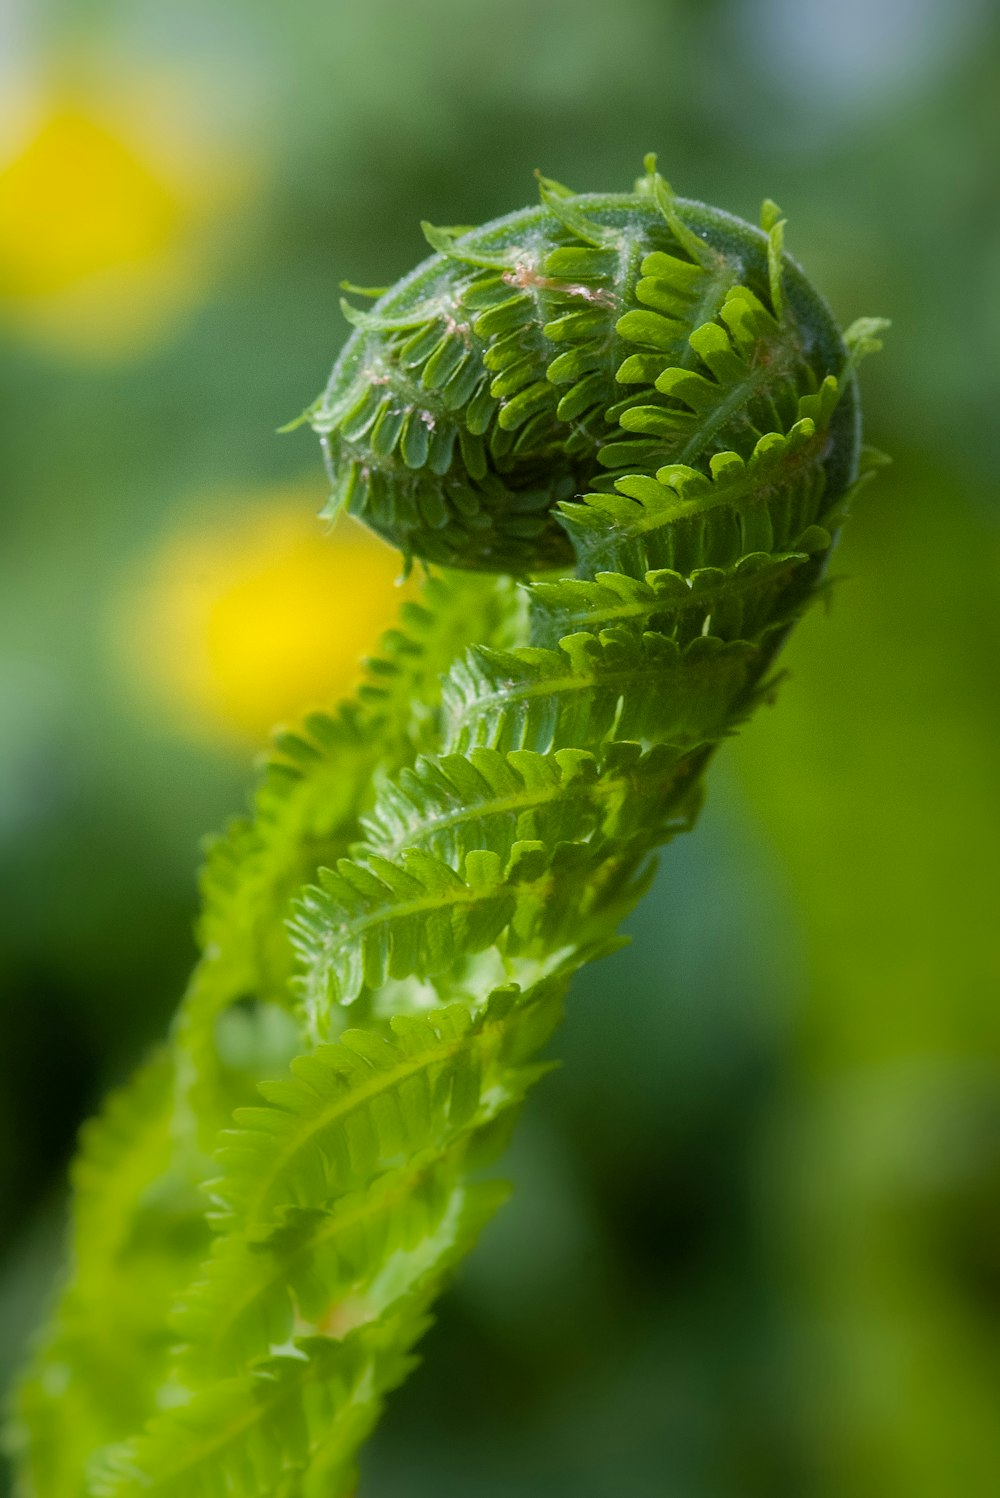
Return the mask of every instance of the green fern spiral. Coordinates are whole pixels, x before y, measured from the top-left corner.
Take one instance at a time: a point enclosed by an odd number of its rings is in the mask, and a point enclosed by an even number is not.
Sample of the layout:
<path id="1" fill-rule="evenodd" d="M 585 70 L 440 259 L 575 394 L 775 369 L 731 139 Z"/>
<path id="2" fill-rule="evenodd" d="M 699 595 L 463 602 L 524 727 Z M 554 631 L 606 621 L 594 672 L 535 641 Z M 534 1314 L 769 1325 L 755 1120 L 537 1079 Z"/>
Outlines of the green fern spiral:
<path id="1" fill-rule="evenodd" d="M 782 226 L 772 214 L 764 231 L 717 210 L 675 198 L 651 162 L 635 193 L 576 196 L 544 180 L 541 205 L 467 232 L 424 229 L 437 252 L 364 313 L 344 305 L 355 329 L 311 418 L 328 451 L 335 509 L 345 505 L 407 554 L 445 565 L 515 573 L 571 564 L 575 551 L 557 507 L 593 490 L 614 492 L 616 479 L 677 464 L 705 466 L 716 453 L 735 451 L 749 459 L 760 436 L 794 427 L 803 398 L 816 397 L 826 376 L 842 377 L 847 353 L 829 312 L 798 269 L 782 253 Z M 811 453 L 833 491 L 843 491 L 857 462 L 857 395 L 848 377 Z"/>
<path id="2" fill-rule="evenodd" d="M 355 702 L 281 739 L 250 820 L 236 823 L 212 850 L 204 878 L 203 955 L 166 1048 L 87 1130 L 78 1166 L 71 1276 L 21 1392 L 12 1435 L 22 1454 L 23 1491 L 36 1497 L 336 1498 L 354 1490 L 356 1454 L 388 1391 L 406 1375 L 435 1294 L 505 1193 L 480 1172 L 502 1147 L 577 967 L 614 947 L 617 927 L 649 881 L 653 851 L 694 822 L 708 759 L 768 691 L 774 653 L 819 586 L 838 523 L 874 460 L 861 451 L 855 363 L 876 346 L 880 323 L 863 319 L 842 339 L 823 303 L 782 248 L 782 221 L 768 203 L 761 229 L 673 195 L 651 161 L 634 194 L 577 196 L 543 181 L 541 206 L 472 231 L 427 231 L 436 253 L 355 321 L 326 392 L 307 414 L 326 446 L 335 510 L 345 505 L 406 554 L 459 571 L 428 579 L 423 607 L 411 605 Z"/>

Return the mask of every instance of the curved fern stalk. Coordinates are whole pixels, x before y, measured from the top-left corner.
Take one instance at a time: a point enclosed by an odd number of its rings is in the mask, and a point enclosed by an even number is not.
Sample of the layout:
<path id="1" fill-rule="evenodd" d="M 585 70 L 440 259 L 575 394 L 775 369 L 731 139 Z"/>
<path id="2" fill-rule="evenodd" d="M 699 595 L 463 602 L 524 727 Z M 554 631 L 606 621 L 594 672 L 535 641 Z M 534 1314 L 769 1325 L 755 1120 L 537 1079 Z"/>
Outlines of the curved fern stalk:
<path id="1" fill-rule="evenodd" d="M 20 1460 L 22 1491 L 70 1498 L 90 1493 L 86 1458 L 140 1426 L 169 1381 L 174 1332 L 167 1318 L 179 1292 L 209 1249 L 204 1198 L 196 1189 L 211 1172 L 206 1153 L 236 1105 L 254 1100 L 256 1080 L 277 1068 L 298 1034 L 287 985 L 295 959 L 285 925 L 294 895 L 324 859 L 346 849 L 358 832 L 358 812 L 371 801 L 374 764 L 407 764 L 432 735 L 441 673 L 458 648 L 485 632 L 506 634 L 518 606 L 505 579 L 484 590 L 458 575 L 429 581 L 421 604 L 404 604 L 399 626 L 386 637 L 355 700 L 332 714 L 313 714 L 298 733 L 281 735 L 255 795 L 252 818 L 239 819 L 210 844 L 202 877 L 201 958 L 173 1027 L 170 1046 L 109 1100 L 101 1117 L 86 1126 L 72 1174 L 74 1227 L 70 1247 L 70 1276 L 18 1396 L 6 1443 Z M 219 1030 L 228 1019 L 242 1019 L 235 1048 Z"/>
<path id="2" fill-rule="evenodd" d="M 481 1173 L 502 1147 L 553 1030 L 573 971 L 616 945 L 617 926 L 648 884 L 654 851 L 695 822 L 710 756 L 772 689 L 771 666 L 785 635 L 820 588 L 831 545 L 855 490 L 877 461 L 861 450 L 855 364 L 877 346 L 882 323 L 863 319 L 844 337 L 783 246 L 783 220 L 765 203 L 762 229 L 674 196 L 651 160 L 634 193 L 580 196 L 542 179 L 541 205 L 472 231 L 425 230 L 435 254 L 366 311 L 347 310 L 356 328 L 307 418 L 321 435 L 334 488 L 330 513 L 346 506 L 410 557 L 465 571 L 429 581 L 430 615 L 417 614 L 357 703 L 282 741 L 250 822 L 238 823 L 211 852 L 205 880 L 204 953 L 146 1108 L 144 1083 L 92 1133 L 79 1174 L 74 1275 L 20 1398 L 25 1493 L 56 1495 L 336 1498 L 354 1491 L 356 1454 L 389 1391 L 407 1372 L 435 1294 L 505 1194 Z M 142 1291 L 149 1290 L 136 1327 L 116 1307 L 116 1281 Z M 53 1432 L 64 1412 L 72 1434 L 65 1457 L 52 1457 Z M 118 1119 L 126 1136 L 117 1152 L 96 1146 Z M 111 1343 L 120 1366 L 96 1380 Z M 300 1052 L 282 1071 L 283 1046 Z"/>

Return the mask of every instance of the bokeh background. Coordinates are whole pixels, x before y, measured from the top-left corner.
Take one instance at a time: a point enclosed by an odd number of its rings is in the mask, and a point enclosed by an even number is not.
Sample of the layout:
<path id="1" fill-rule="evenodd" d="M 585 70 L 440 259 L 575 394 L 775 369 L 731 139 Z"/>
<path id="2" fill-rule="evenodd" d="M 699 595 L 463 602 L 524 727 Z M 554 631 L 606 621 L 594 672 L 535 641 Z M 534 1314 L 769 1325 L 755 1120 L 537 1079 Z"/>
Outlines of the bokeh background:
<path id="1" fill-rule="evenodd" d="M 798 630 L 779 701 L 719 757 L 699 833 L 669 848 L 654 890 L 632 923 L 634 945 L 579 980 L 559 1049 L 566 1064 L 532 1100 L 509 1165 L 518 1190 L 445 1301 L 423 1372 L 398 1396 L 365 1464 L 371 1498 L 876 1498 L 1000 1493 L 1000 775 L 1000 452 L 1000 34 L 988 0 L 301 0 L 6 0 L 0 8 L 0 524 L 0 926 L 3 1044 L 0 1054 L 0 1377 L 11 1374 L 59 1257 L 65 1165 L 79 1121 L 164 1027 L 191 961 L 198 837 L 241 806 L 269 724 L 342 693 L 396 604 L 396 559 L 355 531 L 322 535 L 323 476 L 311 438 L 274 432 L 316 394 L 344 337 L 337 282 L 388 283 L 424 253 L 417 220 L 478 223 L 530 200 L 535 166 L 584 190 L 629 184 L 650 148 L 678 190 L 752 216 L 767 193 L 790 215 L 789 243 L 845 322 L 862 312 L 894 318 L 888 350 L 863 370 L 869 435 L 895 462 L 861 502 L 838 555 L 833 605 Z"/>

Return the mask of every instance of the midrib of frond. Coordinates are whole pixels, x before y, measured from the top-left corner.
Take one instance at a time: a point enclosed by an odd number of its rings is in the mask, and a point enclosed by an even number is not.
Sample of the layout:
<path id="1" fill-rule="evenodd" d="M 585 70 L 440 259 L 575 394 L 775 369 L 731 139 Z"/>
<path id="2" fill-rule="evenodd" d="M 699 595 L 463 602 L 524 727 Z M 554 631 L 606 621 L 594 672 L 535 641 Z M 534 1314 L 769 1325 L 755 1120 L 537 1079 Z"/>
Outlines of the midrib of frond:
<path id="1" fill-rule="evenodd" d="M 592 801 L 596 794 L 596 784 L 560 783 L 547 788 L 533 789 L 468 803 L 450 812 L 420 817 L 412 827 L 394 839 L 385 842 L 370 840 L 367 846 L 374 852 L 387 858 L 398 857 L 405 849 L 422 847 L 442 833 L 489 818 L 535 810 L 561 802 Z"/>
<path id="2" fill-rule="evenodd" d="M 765 434 L 748 460 L 727 452 L 716 455 L 711 473 L 705 474 L 678 463 L 660 467 L 656 477 L 637 473 L 617 479 L 614 494 L 591 494 L 561 506 L 564 522 L 576 539 L 587 576 L 592 580 L 599 570 L 622 571 L 633 577 L 657 569 L 621 563 L 623 548 L 645 544 L 647 538 L 669 534 L 676 526 L 679 537 L 688 523 L 729 510 L 743 528 L 747 516 L 771 512 L 772 502 L 807 498 L 820 509 L 825 474 L 820 463 L 828 433 L 807 417 L 799 420 L 787 434 Z M 800 530 L 821 517 L 811 513 L 803 518 Z M 798 534 L 788 536 L 782 549 L 794 548 Z M 695 484 L 698 491 L 688 499 L 685 490 Z M 783 449 L 775 455 L 773 447 L 780 442 Z M 716 467 L 731 458 L 721 472 Z"/>
<path id="3" fill-rule="evenodd" d="M 814 469 L 826 435 L 825 430 L 811 433 L 806 440 L 788 447 L 776 463 L 770 466 L 751 460 L 737 478 L 711 481 L 711 488 L 694 499 L 686 500 L 674 494 L 668 486 L 657 479 L 663 492 L 663 510 L 644 509 L 637 514 L 634 530 L 639 536 L 668 526 L 675 522 L 707 514 L 719 508 L 750 502 L 757 508 L 763 507 L 789 484 Z"/>
<path id="4" fill-rule="evenodd" d="M 474 908 L 494 902 L 503 885 L 489 884 L 480 888 L 462 883 L 442 892 L 438 891 L 406 900 L 387 900 L 385 904 L 352 920 L 339 922 L 331 926 L 330 935 L 321 948 L 318 957 L 332 959 L 335 953 L 389 923 L 399 922 L 414 916 L 463 907 Z"/>
<path id="5" fill-rule="evenodd" d="M 670 573 L 689 587 L 688 597 L 655 592 L 655 584 L 647 583 L 648 595 L 611 604 L 581 605 L 577 608 L 555 604 L 550 606 L 569 633 L 572 627 L 597 631 L 602 627 L 624 622 L 638 622 L 652 618 L 675 617 L 702 611 L 709 617 L 720 604 L 751 595 L 793 574 L 804 558 L 804 554 L 798 553 L 775 561 L 774 566 L 741 575 L 734 572 L 715 585 L 691 587 L 689 579 L 678 573 Z M 598 573 L 593 584 L 611 593 L 612 589 L 602 578 L 624 576 L 620 574 Z M 655 577 L 655 571 L 646 575 Z"/>
<path id="6" fill-rule="evenodd" d="M 355 1084 L 338 1097 L 329 1100 L 319 1112 L 299 1127 L 257 1179 L 255 1189 L 240 1203 L 241 1219 L 245 1231 L 251 1233 L 265 1224 L 264 1211 L 276 1184 L 290 1168 L 295 1158 L 313 1145 L 319 1135 L 366 1106 L 378 1096 L 392 1090 L 423 1071 L 430 1072 L 458 1056 L 464 1049 L 474 1047 L 483 1051 L 484 1071 L 501 1041 L 502 1021 L 488 1021 L 477 1028 L 468 1027 L 459 1037 L 442 1041 L 386 1069 L 373 1069 L 372 1077 L 365 1083 Z"/>
<path id="7" fill-rule="evenodd" d="M 503 709 L 530 702 L 603 691 L 615 693 L 621 702 L 630 687 L 647 687 L 654 683 L 663 687 L 668 679 L 667 672 L 679 676 L 685 668 L 685 654 L 678 651 L 672 659 L 653 656 L 637 665 L 620 667 L 614 666 L 586 673 L 569 673 L 528 682 L 512 682 L 494 691 L 478 695 L 474 701 L 450 715 L 448 743 L 459 743 L 463 730 L 470 730 L 476 723 L 496 720 L 499 729 Z M 677 749 L 694 747 L 689 736 L 676 739 L 656 740 Z M 717 642 L 726 650 L 738 643 L 747 653 L 752 647 L 745 642 Z M 616 736 L 613 722 L 600 739 L 604 743 Z M 696 669 L 704 660 L 692 663 Z M 558 738 L 557 726 L 552 733 Z"/>
<path id="8" fill-rule="evenodd" d="M 676 461 L 681 464 L 688 464 L 707 449 L 718 431 L 726 427 L 732 417 L 756 395 L 766 389 L 774 379 L 774 368 L 765 364 L 753 364 L 744 378 L 729 385 L 709 414 L 694 416 L 694 430 L 678 451 Z"/>

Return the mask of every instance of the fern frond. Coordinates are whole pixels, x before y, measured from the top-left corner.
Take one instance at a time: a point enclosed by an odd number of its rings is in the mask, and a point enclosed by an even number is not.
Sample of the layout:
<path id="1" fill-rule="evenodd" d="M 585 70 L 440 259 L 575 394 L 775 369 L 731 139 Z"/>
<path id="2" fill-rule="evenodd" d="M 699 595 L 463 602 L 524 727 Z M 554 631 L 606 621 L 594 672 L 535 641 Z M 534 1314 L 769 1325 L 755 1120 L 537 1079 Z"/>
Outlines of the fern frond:
<path id="1" fill-rule="evenodd" d="M 342 859 L 335 870 L 320 870 L 320 887 L 306 890 L 290 928 L 301 958 L 310 975 L 301 988 L 306 1011 L 312 1021 L 331 1003 L 352 1003 L 366 987 L 375 990 L 390 978 L 435 977 L 452 968 L 464 955 L 474 955 L 492 944 L 514 915 L 518 886 L 516 870 L 505 871 L 499 857 L 491 850 L 468 856 L 463 878 L 439 859 L 415 849 L 407 849 L 402 865 L 373 857 L 365 864 Z M 319 973 L 319 990 L 312 977 Z"/>
<path id="2" fill-rule="evenodd" d="M 654 476 L 639 474 L 617 479 L 614 494 L 587 494 L 580 503 L 561 506 L 563 521 L 572 536 L 587 576 L 608 570 L 642 578 L 650 571 L 669 570 L 687 574 L 704 567 L 728 567 L 753 551 L 813 550 L 813 546 L 799 547 L 813 525 L 823 522 L 827 479 L 821 460 L 826 439 L 809 417 L 796 421 L 787 436 L 773 432 L 759 439 L 747 461 L 735 452 L 718 453 L 710 460 L 708 475 L 687 465 L 673 464 L 659 468 Z"/>
<path id="3" fill-rule="evenodd" d="M 384 636 L 381 653 L 370 661 L 355 701 L 330 714 L 310 714 L 300 731 L 280 734 L 255 796 L 253 821 L 236 822 L 226 837 L 211 844 L 202 880 L 203 913 L 199 926 L 199 941 L 214 962 L 236 966 L 257 959 L 243 977 L 241 991 L 283 1000 L 291 959 L 276 913 L 314 872 L 319 863 L 339 857 L 356 835 L 359 815 L 371 798 L 373 767 L 395 768 L 411 761 L 420 750 L 434 741 L 442 675 L 469 641 L 505 631 L 518 610 L 515 594 L 503 581 L 488 589 L 459 577 L 428 579 L 422 603 L 404 603 L 399 627 Z M 280 951 L 268 951 L 277 939 Z"/>
<path id="4" fill-rule="evenodd" d="M 218 1223 L 236 1222 L 254 1238 L 280 1221 L 283 1207 L 319 1205 L 363 1184 L 367 1177 L 482 1125 L 518 1102 L 536 1073 L 522 1061 L 539 1049 L 558 1020 L 566 976 L 556 975 L 520 996 L 511 987 L 494 991 L 478 1015 L 459 1003 L 419 1016 L 394 1015 L 387 1031 L 349 1030 L 334 1045 L 322 1046 L 294 1061 L 288 1079 L 261 1086 L 268 1107 L 241 1109 L 235 1114 L 236 1129 L 225 1136 L 218 1158 L 224 1174 L 212 1184 L 213 1216 Z"/>
<path id="5" fill-rule="evenodd" d="M 164 1323 L 178 1283 L 190 1276 L 208 1244 L 203 1213 L 192 1184 L 174 1160 L 172 1105 L 173 1069 L 171 1054 L 161 1049 L 125 1087 L 110 1095 L 102 1114 L 85 1126 L 72 1172 L 74 1223 L 71 1245 L 71 1276 L 52 1324 L 39 1343 L 17 1397 L 10 1445 L 22 1453 L 34 1498 L 83 1498 L 85 1461 L 92 1449 L 125 1436 L 143 1420 L 167 1371 L 169 1342 Z"/>
<path id="6" fill-rule="evenodd" d="M 800 591 L 794 580 L 811 555 L 810 550 L 771 553 L 751 552 L 729 567 L 700 567 L 687 576 L 669 569 L 648 571 L 642 579 L 618 572 L 598 572 L 594 580 L 570 579 L 533 585 L 531 592 L 533 632 L 540 644 L 551 649 L 568 634 L 585 630 L 594 634 L 621 625 L 644 632 L 653 631 L 670 637 L 683 647 L 699 636 L 709 634 L 725 640 L 752 640 L 784 620 L 786 599 Z M 830 536 L 816 526 L 804 538 L 814 553 L 828 549 Z"/>
<path id="7" fill-rule="evenodd" d="M 478 746 L 497 750 L 526 749 L 540 753 L 583 744 L 600 746 L 612 739 L 633 740 L 647 747 L 660 743 L 685 750 L 719 737 L 753 680 L 757 652 L 752 644 L 699 637 L 683 650 L 671 638 L 651 632 L 638 636 L 620 629 L 603 631 L 598 638 L 585 632 L 563 638 L 557 651 L 531 647 L 508 653 L 475 646 L 452 672 L 445 689 L 447 720 L 446 751 L 465 753 Z"/>
<path id="8" fill-rule="evenodd" d="M 399 626 L 383 637 L 381 653 L 369 662 L 356 699 L 332 714 L 311 714 L 299 732 L 280 734 L 255 796 L 253 820 L 239 820 L 210 847 L 201 882 L 203 910 L 198 933 L 203 956 L 175 1022 L 181 1088 L 188 1097 L 192 1115 L 201 1120 L 200 1136 L 207 1144 L 240 1100 L 227 1090 L 218 1066 L 215 1027 L 219 1014 L 243 997 L 288 1005 L 295 959 L 285 923 L 293 900 L 303 886 L 316 878 L 319 867 L 345 854 L 358 835 L 360 814 L 371 804 L 374 769 L 394 770 L 409 763 L 437 735 L 442 674 L 471 638 L 511 633 L 521 609 L 514 590 L 503 579 L 485 588 L 458 577 L 427 579 L 421 603 L 404 603 Z"/>
<path id="9" fill-rule="evenodd" d="M 425 229 L 434 254 L 365 311 L 346 308 L 353 332 L 308 420 L 320 434 L 331 480 L 330 514 L 346 506 L 405 553 L 479 575 L 430 579 L 421 606 L 408 606 L 351 704 L 279 737 L 252 810 L 210 848 L 203 877 L 202 956 L 164 1055 L 87 1130 L 76 1170 L 73 1272 L 20 1396 L 17 1438 L 32 1498 L 347 1498 L 355 1483 L 355 1456 L 388 1390 L 407 1373 L 434 1294 L 504 1194 L 477 1174 L 501 1148 L 527 1090 L 548 1068 L 537 1057 L 557 1023 L 570 974 L 615 946 L 617 926 L 650 879 L 655 851 L 696 819 L 710 756 L 768 691 L 767 672 L 791 624 L 816 595 L 837 528 L 875 461 L 860 451 L 856 364 L 878 346 L 882 322 L 863 318 L 844 339 L 785 247 L 781 211 L 766 202 L 760 229 L 675 195 L 649 158 L 635 193 L 582 195 L 540 178 L 541 205 L 479 228 Z"/>
<path id="10" fill-rule="evenodd" d="M 381 1337 L 367 1327 L 342 1340 L 321 1337 L 300 1340 L 292 1353 L 263 1360 L 252 1372 L 210 1387 L 177 1408 L 151 1421 L 145 1433 L 127 1445 L 112 1449 L 95 1462 L 90 1491 L 101 1498 L 229 1498 L 236 1493 L 256 1496 L 294 1494 L 310 1466 L 326 1453 L 329 1498 L 347 1494 L 353 1481 L 353 1451 L 377 1418 L 383 1395 L 405 1378 L 413 1364 L 409 1349 L 428 1326 L 422 1303 L 419 1310 L 386 1326 Z"/>
<path id="11" fill-rule="evenodd" d="M 608 468 L 633 467 L 649 468 L 669 462 L 689 464 L 705 452 L 709 455 L 731 448 L 748 457 L 757 442 L 768 433 L 789 431 L 800 413 L 800 400 L 815 390 L 815 375 L 794 337 L 777 322 L 749 288 L 735 285 L 728 291 L 717 318 L 690 332 L 688 341 L 701 367 L 668 365 L 656 376 L 648 405 L 629 399 L 620 409 L 619 424 L 626 433 L 642 434 L 639 439 L 614 441 L 597 455 Z"/>
<path id="12" fill-rule="evenodd" d="M 342 1335 L 383 1315 L 405 1287 L 441 1265 L 445 1253 L 467 1244 L 471 1223 L 477 1230 L 506 1198 L 507 1188 L 494 1182 L 468 1186 L 462 1172 L 468 1141 L 464 1137 L 448 1147 L 416 1155 L 406 1166 L 377 1177 L 365 1190 L 340 1196 L 327 1208 L 288 1208 L 284 1222 L 261 1241 L 234 1235 L 218 1238 L 204 1279 L 185 1294 L 172 1322 L 185 1342 L 179 1354 L 179 1378 L 193 1389 L 231 1374 L 304 1332 Z"/>
<path id="13" fill-rule="evenodd" d="M 478 849 L 491 850 L 505 861 L 517 842 L 539 841 L 549 846 L 602 834 L 619 838 L 660 816 L 678 775 L 679 754 L 660 748 L 644 755 L 637 744 L 611 743 L 601 754 L 570 748 L 545 755 L 526 750 L 504 753 L 477 747 L 468 754 L 424 759 L 384 785 L 373 815 L 361 821 L 366 840 L 359 851 L 386 859 L 399 858 L 409 847 L 431 853 L 455 870 L 463 867 L 468 854 Z"/>
<path id="14" fill-rule="evenodd" d="M 603 907 L 596 895 L 612 866 L 621 884 L 619 895 L 628 894 L 627 873 L 649 850 L 644 836 L 634 858 L 628 838 L 577 842 L 515 842 L 505 866 L 491 849 L 468 852 L 462 875 L 434 856 L 408 848 L 402 866 L 371 858 L 367 866 L 343 861 L 336 871 L 321 871 L 321 887 L 305 891 L 292 927 L 305 971 L 299 987 L 311 1034 L 322 1035 L 328 1027 L 332 1006 L 351 1004 L 364 992 L 376 992 L 390 980 L 416 978 L 422 982 L 446 978 L 461 984 L 467 960 L 495 946 L 506 959 L 541 956 L 545 949 L 563 951 L 557 932 L 571 926 L 574 946 L 594 938 L 585 921 Z M 520 976 L 521 967 L 509 968 L 509 976 Z"/>

